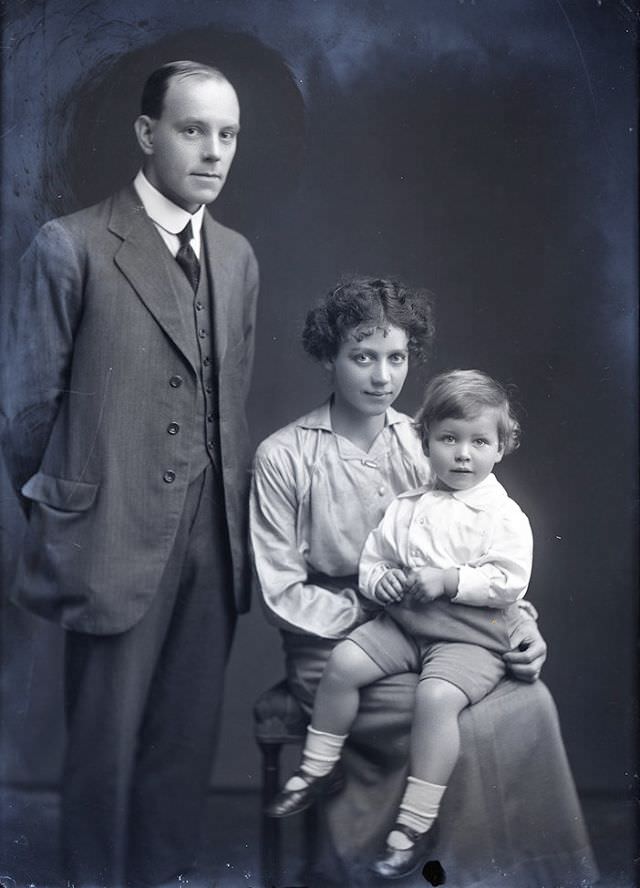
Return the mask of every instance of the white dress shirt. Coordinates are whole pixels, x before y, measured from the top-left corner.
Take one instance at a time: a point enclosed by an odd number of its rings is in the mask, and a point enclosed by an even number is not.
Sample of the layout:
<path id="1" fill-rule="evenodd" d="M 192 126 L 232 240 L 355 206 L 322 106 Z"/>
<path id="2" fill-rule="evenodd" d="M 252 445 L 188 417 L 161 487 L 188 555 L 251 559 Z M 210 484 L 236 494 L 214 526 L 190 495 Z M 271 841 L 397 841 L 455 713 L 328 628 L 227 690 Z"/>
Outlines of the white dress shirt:
<path id="1" fill-rule="evenodd" d="M 492 473 L 479 484 L 469 490 L 457 491 L 423 488 L 400 495 L 389 507 L 378 527 L 372 532 L 365 543 L 360 564 L 360 592 L 373 601 L 375 587 L 386 571 L 393 567 L 411 569 L 429 566 L 444 569 L 459 568 L 458 592 L 451 602 L 468 605 L 504 608 L 521 598 L 526 592 L 531 574 L 533 542 L 529 521 L 518 505 L 510 498 Z"/>
<path id="2" fill-rule="evenodd" d="M 204 204 L 192 215 L 168 199 L 149 182 L 141 169 L 134 179 L 133 184 L 147 214 L 151 219 L 171 253 L 175 257 L 181 245 L 177 234 L 183 230 L 190 220 L 192 227 L 192 238 L 190 242 L 196 256 L 200 258 L 201 246 L 201 232 L 205 208 Z"/>

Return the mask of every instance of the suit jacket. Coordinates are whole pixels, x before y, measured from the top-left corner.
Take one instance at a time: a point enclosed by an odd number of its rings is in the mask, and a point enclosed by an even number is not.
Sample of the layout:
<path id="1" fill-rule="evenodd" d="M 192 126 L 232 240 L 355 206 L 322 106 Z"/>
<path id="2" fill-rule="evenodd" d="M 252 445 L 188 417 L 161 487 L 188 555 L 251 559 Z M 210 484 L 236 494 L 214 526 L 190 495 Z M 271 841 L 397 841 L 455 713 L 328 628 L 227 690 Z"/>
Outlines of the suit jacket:
<path id="1" fill-rule="evenodd" d="M 3 349 L 4 450 L 10 474 L 29 516 L 20 558 L 14 598 L 29 609 L 68 628 L 95 634 L 119 633 L 135 624 L 150 605 L 172 545 L 185 499 L 189 475 L 187 435 L 166 433 L 170 422 L 189 429 L 194 420 L 197 376 L 189 357 L 189 331 L 183 322 L 166 263 L 174 261 L 131 186 L 95 206 L 50 222 L 41 229 L 22 259 L 19 291 L 14 299 Z M 245 545 L 249 446 L 244 407 L 252 365 L 258 270 L 252 248 L 242 236 L 217 223 L 205 212 L 204 231 L 209 276 L 212 283 L 218 387 L 219 426 L 225 513 L 230 541 L 235 599 L 239 610 L 247 609 L 249 592 Z"/>

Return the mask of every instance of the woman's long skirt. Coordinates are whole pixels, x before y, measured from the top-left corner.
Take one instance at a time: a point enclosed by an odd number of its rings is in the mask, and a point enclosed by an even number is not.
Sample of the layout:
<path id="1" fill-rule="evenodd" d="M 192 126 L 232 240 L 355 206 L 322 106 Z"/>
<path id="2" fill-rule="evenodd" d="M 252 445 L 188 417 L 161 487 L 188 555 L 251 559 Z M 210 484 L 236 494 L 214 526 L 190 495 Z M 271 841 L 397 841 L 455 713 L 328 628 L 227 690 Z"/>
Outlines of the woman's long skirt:
<path id="1" fill-rule="evenodd" d="M 594 884 L 597 872 L 560 731 L 556 707 L 546 686 L 540 681 L 531 684 L 505 679 L 484 699 L 461 714 L 461 754 L 443 799 L 438 822 L 437 842 L 428 856 L 443 868 L 447 884 L 459 888 L 575 888 Z M 417 675 L 403 674 L 387 678 L 362 690 L 360 711 L 342 756 L 348 779 L 344 792 L 323 805 L 323 830 L 316 885 L 380 885 L 366 867 L 384 845 L 384 838 L 393 825 L 407 774 L 409 739 Z M 317 684 L 335 641 L 283 632 L 289 688 L 306 712 L 310 713 Z M 402 883 L 424 887 L 429 883 L 420 872 Z"/>

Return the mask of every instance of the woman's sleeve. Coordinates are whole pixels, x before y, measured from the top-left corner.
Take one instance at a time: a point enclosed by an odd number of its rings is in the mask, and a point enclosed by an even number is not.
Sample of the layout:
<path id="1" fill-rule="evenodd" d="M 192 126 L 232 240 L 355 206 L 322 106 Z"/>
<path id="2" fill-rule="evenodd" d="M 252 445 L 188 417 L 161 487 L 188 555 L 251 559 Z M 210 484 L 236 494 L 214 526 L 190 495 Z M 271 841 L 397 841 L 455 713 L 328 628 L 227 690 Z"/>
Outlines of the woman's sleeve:
<path id="1" fill-rule="evenodd" d="M 495 524 L 491 541 L 487 551 L 478 559 L 459 568 L 458 591 L 452 602 L 474 606 L 506 607 L 524 596 L 528 586 L 532 568 L 533 540 L 529 521 L 516 504 L 512 502 L 502 511 Z"/>
<path id="2" fill-rule="evenodd" d="M 268 616 L 278 626 L 287 630 L 331 638 L 340 638 L 364 620 L 365 615 L 355 588 L 330 589 L 308 582 L 308 567 L 298 539 L 299 501 L 295 469 L 295 457 L 262 456 L 259 451 L 255 459 L 250 506 L 250 536 L 255 568 Z"/>

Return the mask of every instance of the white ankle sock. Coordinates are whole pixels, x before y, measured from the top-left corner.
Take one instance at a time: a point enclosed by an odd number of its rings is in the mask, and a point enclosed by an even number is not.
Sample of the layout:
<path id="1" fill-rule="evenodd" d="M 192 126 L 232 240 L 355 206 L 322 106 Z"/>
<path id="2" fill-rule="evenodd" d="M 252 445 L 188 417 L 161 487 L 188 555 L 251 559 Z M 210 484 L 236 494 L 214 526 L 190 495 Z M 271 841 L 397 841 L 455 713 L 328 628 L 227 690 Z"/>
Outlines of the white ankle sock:
<path id="1" fill-rule="evenodd" d="M 422 835 L 427 832 L 436 818 L 440 807 L 440 802 L 446 786 L 434 784 L 409 776 L 404 794 L 400 804 L 397 822 L 409 827 Z M 405 849 L 410 847 L 411 843 L 404 834 L 393 830 L 388 837 L 387 842 L 392 848 Z"/>
<path id="2" fill-rule="evenodd" d="M 329 773 L 339 759 L 343 745 L 348 735 L 337 735 L 317 730 L 310 726 L 307 729 L 307 736 L 304 747 L 300 769 L 313 777 L 321 777 Z M 294 776 L 285 783 L 285 789 L 290 790 L 302 789 L 306 784 L 302 778 Z"/>

